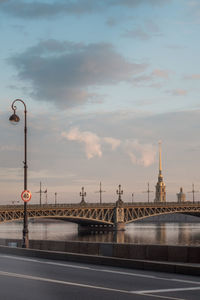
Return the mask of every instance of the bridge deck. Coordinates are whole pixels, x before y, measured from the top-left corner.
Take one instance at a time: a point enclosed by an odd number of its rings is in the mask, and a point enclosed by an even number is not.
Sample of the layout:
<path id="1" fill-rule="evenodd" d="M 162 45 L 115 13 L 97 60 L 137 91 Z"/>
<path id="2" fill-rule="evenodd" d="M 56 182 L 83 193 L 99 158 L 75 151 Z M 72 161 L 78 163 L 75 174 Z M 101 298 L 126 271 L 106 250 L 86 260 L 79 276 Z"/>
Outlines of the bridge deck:
<path id="1" fill-rule="evenodd" d="M 116 228 L 124 228 L 125 224 L 133 222 L 140 219 L 158 215 L 180 213 L 188 214 L 200 216 L 200 202 L 196 203 L 187 202 L 183 203 L 170 202 L 162 203 L 147 203 L 141 202 L 139 203 L 124 203 L 120 206 L 115 203 L 105 203 L 101 204 L 93 203 L 87 203 L 83 205 L 77 204 L 60 204 L 56 205 L 52 204 L 36 205 L 38 204 L 27 205 L 27 210 L 28 218 L 55 218 L 77 223 L 83 225 L 99 225 L 112 226 Z M 18 220 L 22 220 L 24 215 L 24 209 L 23 205 L 5 205 L 0 207 L 0 223 Z"/>

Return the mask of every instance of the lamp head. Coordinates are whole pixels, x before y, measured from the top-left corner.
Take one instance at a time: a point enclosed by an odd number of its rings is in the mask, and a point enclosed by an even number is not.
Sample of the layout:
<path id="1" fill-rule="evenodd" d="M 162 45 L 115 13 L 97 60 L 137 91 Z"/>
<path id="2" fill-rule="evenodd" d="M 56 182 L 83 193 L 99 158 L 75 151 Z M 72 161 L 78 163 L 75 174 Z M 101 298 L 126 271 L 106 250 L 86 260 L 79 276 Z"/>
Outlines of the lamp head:
<path id="1" fill-rule="evenodd" d="M 9 121 L 14 124 L 14 123 L 18 123 L 20 120 L 19 116 L 15 113 L 15 110 L 14 113 L 10 116 Z"/>

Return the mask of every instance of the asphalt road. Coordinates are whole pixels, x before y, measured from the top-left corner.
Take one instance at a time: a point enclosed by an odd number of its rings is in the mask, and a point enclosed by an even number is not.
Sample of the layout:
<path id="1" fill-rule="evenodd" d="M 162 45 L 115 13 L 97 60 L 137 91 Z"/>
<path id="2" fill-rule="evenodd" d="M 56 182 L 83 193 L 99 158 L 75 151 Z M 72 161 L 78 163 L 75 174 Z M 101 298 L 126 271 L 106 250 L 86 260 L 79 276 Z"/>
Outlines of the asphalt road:
<path id="1" fill-rule="evenodd" d="M 135 270 L 102 266 L 89 265 L 76 263 L 39 259 L 26 258 L 8 255 L 0 255 L 0 300 L 35 300 L 39 299 L 46 300 L 76 299 L 87 300 L 93 299 L 98 300 L 121 300 L 132 299 L 136 300 L 151 299 L 175 299 L 200 300 L 200 278 L 195 276 L 191 276 Z"/>

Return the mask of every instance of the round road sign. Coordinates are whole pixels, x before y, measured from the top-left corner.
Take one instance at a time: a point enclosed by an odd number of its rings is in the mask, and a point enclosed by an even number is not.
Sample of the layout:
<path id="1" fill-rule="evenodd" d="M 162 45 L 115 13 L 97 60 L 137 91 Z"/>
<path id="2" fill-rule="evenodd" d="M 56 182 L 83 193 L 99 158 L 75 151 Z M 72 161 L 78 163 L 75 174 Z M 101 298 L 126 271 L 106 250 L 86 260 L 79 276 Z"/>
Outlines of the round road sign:
<path id="1" fill-rule="evenodd" d="M 28 190 L 24 190 L 21 194 L 21 199 L 25 202 L 27 202 L 31 200 L 31 196 L 32 196 L 30 191 Z"/>

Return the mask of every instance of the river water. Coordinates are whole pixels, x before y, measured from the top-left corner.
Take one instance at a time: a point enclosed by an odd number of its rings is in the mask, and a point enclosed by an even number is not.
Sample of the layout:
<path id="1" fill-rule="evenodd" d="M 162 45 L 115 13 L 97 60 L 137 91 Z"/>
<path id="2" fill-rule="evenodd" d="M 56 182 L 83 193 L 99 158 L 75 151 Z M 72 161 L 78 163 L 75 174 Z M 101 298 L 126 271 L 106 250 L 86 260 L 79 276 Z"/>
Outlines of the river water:
<path id="1" fill-rule="evenodd" d="M 157 244 L 180 245 L 200 245 L 200 223 L 133 223 L 126 226 L 126 231 L 116 233 L 112 232 L 102 233 L 79 234 L 77 228 L 77 224 L 59 221 L 45 221 L 41 222 L 29 222 L 29 239 L 54 240 L 65 240 L 63 241 L 71 240 L 80 241 L 103 242 L 133 243 L 146 244 Z M 0 224 L 0 238 L 22 238 L 22 230 L 23 224 L 20 222 L 13 222 L 7 223 Z"/>

